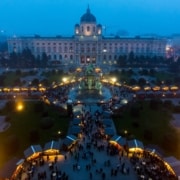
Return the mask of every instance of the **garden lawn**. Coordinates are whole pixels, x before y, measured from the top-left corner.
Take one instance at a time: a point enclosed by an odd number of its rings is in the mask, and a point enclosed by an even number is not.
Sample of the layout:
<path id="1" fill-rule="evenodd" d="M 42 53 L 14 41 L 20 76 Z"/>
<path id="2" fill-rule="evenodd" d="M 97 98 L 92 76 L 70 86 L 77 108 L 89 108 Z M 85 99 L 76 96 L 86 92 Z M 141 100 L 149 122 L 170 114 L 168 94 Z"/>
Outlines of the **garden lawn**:
<path id="1" fill-rule="evenodd" d="M 135 138 L 136 138 L 142 141 L 145 145 L 150 144 L 154 144 L 159 146 L 164 150 L 167 155 L 174 155 L 179 158 L 180 156 L 179 151 L 180 153 L 180 144 L 179 146 L 180 138 L 180 132 L 176 131 L 176 129 L 171 126 L 170 123 L 171 117 L 168 112 L 164 110 L 161 108 L 157 110 L 153 110 L 149 108 L 149 102 L 143 102 L 142 104 L 142 108 L 139 113 L 139 117 L 133 117 L 130 112 L 130 109 L 126 109 L 121 118 L 114 118 L 114 122 L 118 133 L 121 134 L 126 130 L 128 133 L 128 137 Z M 144 136 L 147 132 L 151 134 L 151 138 L 149 139 Z M 137 126 L 133 125 L 134 122 Z M 175 146 L 172 149 L 171 146 Z"/>
<path id="2" fill-rule="evenodd" d="M 156 72 L 155 75 L 156 78 L 160 81 L 172 80 L 173 83 L 174 75 L 171 73 L 165 72 L 159 71 L 161 72 Z"/>
<path id="3" fill-rule="evenodd" d="M 50 83 L 55 82 L 61 82 L 63 77 L 65 76 L 63 72 L 64 71 L 59 71 L 54 70 L 47 72 L 43 72 L 42 75 L 46 77 Z"/>
<path id="4" fill-rule="evenodd" d="M 57 136 L 58 131 L 61 131 L 65 136 L 66 134 L 68 129 L 69 123 L 69 121 L 67 117 L 61 116 L 61 112 L 60 111 L 49 106 L 45 105 L 44 110 L 48 112 L 48 116 L 52 118 L 54 123 L 54 125 L 49 129 L 42 129 L 40 126 L 40 122 L 42 118 L 42 113 L 44 112 L 35 112 L 35 104 L 38 102 L 26 102 L 28 101 L 24 102 L 24 108 L 21 112 L 15 111 L 11 111 L 5 108 L 5 109 L 1 111 L 1 115 L 8 115 L 11 126 L 8 130 L 2 133 L 0 133 L 0 140 L 1 144 L 0 153 L 0 168 L 3 166 L 6 161 L 15 156 L 21 158 L 25 157 L 23 153 L 26 148 L 33 144 L 40 144 L 43 148 L 45 143 L 51 140 L 56 140 L 60 137 Z M 38 134 L 37 142 L 34 142 L 30 141 L 30 133 L 33 129 L 37 131 L 39 135 Z M 9 144 L 8 142 L 13 142 L 13 144 Z M 11 137 L 15 137 L 15 140 L 11 140 L 14 139 L 14 138 Z M 11 149 L 8 148 L 13 148 Z"/>
<path id="5" fill-rule="evenodd" d="M 5 81 L 4 79 L 5 85 L 3 85 L 9 87 L 10 86 L 11 87 L 12 85 L 13 87 L 16 80 L 21 78 L 22 76 L 17 74 L 16 72 L 11 72 L 13 71 L 6 73 L 5 76 Z"/>

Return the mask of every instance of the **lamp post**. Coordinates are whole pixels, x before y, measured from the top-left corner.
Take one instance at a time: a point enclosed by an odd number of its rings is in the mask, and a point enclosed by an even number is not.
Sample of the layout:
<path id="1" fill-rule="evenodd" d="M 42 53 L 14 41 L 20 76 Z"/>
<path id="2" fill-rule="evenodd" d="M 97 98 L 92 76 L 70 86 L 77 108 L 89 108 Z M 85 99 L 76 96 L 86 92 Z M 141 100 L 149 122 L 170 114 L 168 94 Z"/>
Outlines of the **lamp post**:
<path id="1" fill-rule="evenodd" d="M 63 83 L 65 84 L 67 82 L 67 78 L 65 77 L 63 78 L 62 79 Z"/>
<path id="2" fill-rule="evenodd" d="M 105 47 L 102 51 L 102 61 L 104 62 L 100 63 L 104 65 L 108 62 L 106 62 L 106 57 L 107 49 Z"/>

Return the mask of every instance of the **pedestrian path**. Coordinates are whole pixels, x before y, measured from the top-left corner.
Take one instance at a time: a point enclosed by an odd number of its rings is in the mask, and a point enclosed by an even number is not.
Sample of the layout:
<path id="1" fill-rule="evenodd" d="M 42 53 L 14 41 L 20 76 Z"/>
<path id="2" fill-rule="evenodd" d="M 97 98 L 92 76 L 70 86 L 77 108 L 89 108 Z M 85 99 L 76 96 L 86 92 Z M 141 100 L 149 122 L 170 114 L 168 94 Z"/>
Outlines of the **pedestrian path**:
<path id="1" fill-rule="evenodd" d="M 110 148 L 108 142 L 106 138 L 100 134 L 101 128 L 94 118 L 89 119 L 89 116 L 85 117 L 87 122 L 82 132 L 81 137 L 78 142 L 78 143 L 74 148 L 67 152 L 60 152 L 60 155 L 49 157 L 51 158 L 43 157 L 45 163 L 41 166 L 36 166 L 34 172 L 30 179 L 31 180 L 47 179 L 54 180 L 116 180 L 137 180 L 137 176 L 127 156 L 122 152 L 114 154 L 110 153 Z M 102 112 L 101 106 L 93 105 L 87 105 L 85 106 L 79 105 L 74 108 L 75 111 L 79 111 L 85 114 L 90 113 L 91 118 L 97 111 Z M 25 180 L 28 176 L 24 174 L 20 180 Z"/>

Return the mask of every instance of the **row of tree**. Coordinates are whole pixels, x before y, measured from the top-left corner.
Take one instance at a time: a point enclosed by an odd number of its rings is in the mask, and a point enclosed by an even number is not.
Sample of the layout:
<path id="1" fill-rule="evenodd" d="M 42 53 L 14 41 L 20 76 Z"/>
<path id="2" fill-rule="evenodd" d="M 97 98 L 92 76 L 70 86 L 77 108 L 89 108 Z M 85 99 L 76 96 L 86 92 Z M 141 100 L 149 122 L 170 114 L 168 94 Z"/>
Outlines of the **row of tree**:
<path id="1" fill-rule="evenodd" d="M 118 61 L 117 62 L 119 66 L 125 66 L 130 65 L 135 66 L 142 65 L 140 66 L 145 65 L 143 66 L 149 65 L 147 66 L 151 65 L 166 64 L 168 64 L 170 61 L 168 59 L 162 56 L 155 56 L 157 55 L 152 56 L 136 55 L 135 56 L 134 52 L 131 52 L 127 55 L 121 55 L 118 57 Z"/>
<path id="2" fill-rule="evenodd" d="M 117 59 L 117 65 L 120 67 L 124 67 L 128 66 L 135 67 L 140 67 L 138 66 L 146 67 L 168 65 L 173 72 L 178 72 L 180 68 L 180 58 L 178 58 L 175 63 L 172 57 L 168 59 L 162 56 L 158 56 L 154 55 L 154 56 L 135 55 L 135 53 L 131 52 L 127 55 L 119 55 Z M 3 67 L 22 68 L 42 67 L 47 67 L 49 58 L 45 52 L 43 52 L 41 56 L 35 57 L 33 54 L 30 49 L 26 48 L 20 53 L 18 53 L 14 52 L 10 54 L 8 59 L 6 58 L 2 55 L 0 57 L 0 62 Z M 0 51 L 2 54 L 7 51 L 7 43 L 3 42 L 5 43 L 0 43 Z"/>
<path id="3" fill-rule="evenodd" d="M 14 52 L 10 54 L 8 59 L 7 59 L 3 57 L 0 58 L 0 62 L 3 67 L 20 68 L 25 68 L 42 67 L 47 67 L 48 65 L 48 57 L 46 53 L 42 53 L 42 55 L 37 57 L 36 57 L 32 54 L 31 50 L 27 48 L 28 49 L 24 49 L 21 53 L 18 53 Z"/>

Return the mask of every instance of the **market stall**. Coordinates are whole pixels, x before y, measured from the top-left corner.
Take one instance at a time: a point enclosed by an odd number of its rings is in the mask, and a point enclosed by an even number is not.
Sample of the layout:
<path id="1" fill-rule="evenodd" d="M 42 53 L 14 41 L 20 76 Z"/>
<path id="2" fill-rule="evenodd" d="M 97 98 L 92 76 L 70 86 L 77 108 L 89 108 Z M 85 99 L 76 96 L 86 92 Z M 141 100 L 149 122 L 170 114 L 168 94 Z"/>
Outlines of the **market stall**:
<path id="1" fill-rule="evenodd" d="M 80 137 L 81 131 L 81 127 L 77 125 L 73 125 L 70 130 L 71 134 L 76 135 L 74 136 Z"/>
<path id="2" fill-rule="evenodd" d="M 142 142 L 136 139 L 131 140 L 127 141 L 128 151 L 130 156 L 134 153 L 142 153 L 144 149 L 144 146 Z"/>
<path id="3" fill-rule="evenodd" d="M 38 156 L 42 153 L 42 149 L 40 145 L 32 145 L 24 151 L 24 155 L 27 161 L 32 160 L 38 157 L 40 157 Z"/>
<path id="4" fill-rule="evenodd" d="M 69 150 L 74 147 L 75 144 L 77 143 L 78 139 L 77 137 L 71 134 L 72 135 L 67 135 L 63 142 L 62 148 L 64 149 L 62 150 Z"/>
<path id="5" fill-rule="evenodd" d="M 116 135 L 114 136 L 110 139 L 109 143 L 116 147 L 116 148 L 120 150 L 121 149 L 123 149 L 126 144 L 126 138 L 125 138 L 121 136 Z"/>
<path id="6" fill-rule="evenodd" d="M 49 141 L 51 142 L 47 142 L 44 147 L 44 152 L 43 150 L 44 154 L 49 155 L 54 155 L 59 154 L 60 144 L 60 142 L 58 141 Z"/>
<path id="7" fill-rule="evenodd" d="M 169 171 L 178 177 L 180 177 L 180 161 L 173 156 L 169 156 L 169 157 L 164 158 L 165 164 Z"/>

